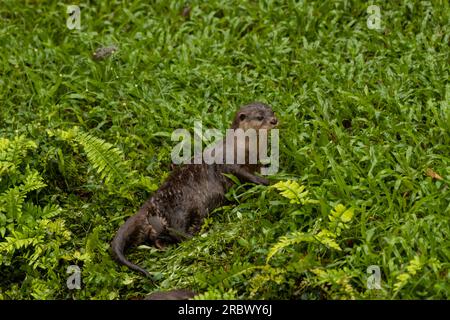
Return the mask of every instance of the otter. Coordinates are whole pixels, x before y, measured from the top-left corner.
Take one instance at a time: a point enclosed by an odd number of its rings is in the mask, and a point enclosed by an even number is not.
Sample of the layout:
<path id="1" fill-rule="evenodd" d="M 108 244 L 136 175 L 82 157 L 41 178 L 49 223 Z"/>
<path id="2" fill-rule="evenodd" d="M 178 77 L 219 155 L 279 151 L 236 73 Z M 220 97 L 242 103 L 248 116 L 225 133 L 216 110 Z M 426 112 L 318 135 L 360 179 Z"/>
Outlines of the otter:
<path id="1" fill-rule="evenodd" d="M 148 242 L 160 249 L 168 245 L 180 242 L 191 237 L 200 230 L 203 220 L 211 211 L 225 203 L 225 195 L 234 183 L 223 174 L 232 174 L 242 181 L 265 185 L 269 183 L 268 179 L 253 174 L 262 166 L 258 164 L 208 164 L 204 163 L 198 164 L 185 164 L 176 167 L 161 186 L 144 204 L 135 215 L 128 218 L 124 224 L 120 227 L 111 243 L 112 252 L 115 259 L 120 263 L 151 278 L 150 272 L 134 264 L 125 258 L 124 252 L 126 248 L 140 244 L 144 242 Z M 276 126 L 278 121 L 271 107 L 261 102 L 254 102 L 240 108 L 235 116 L 231 129 L 245 129 L 254 128 L 257 134 L 260 129 L 270 130 Z M 245 147 L 248 154 L 248 147 L 247 142 Z"/>
<path id="2" fill-rule="evenodd" d="M 144 300 L 188 300 L 194 298 L 196 295 L 196 293 L 192 291 L 188 290 L 171 290 L 173 291 L 161 292 L 155 292 L 150 294 L 145 297 L 144 296 Z"/>

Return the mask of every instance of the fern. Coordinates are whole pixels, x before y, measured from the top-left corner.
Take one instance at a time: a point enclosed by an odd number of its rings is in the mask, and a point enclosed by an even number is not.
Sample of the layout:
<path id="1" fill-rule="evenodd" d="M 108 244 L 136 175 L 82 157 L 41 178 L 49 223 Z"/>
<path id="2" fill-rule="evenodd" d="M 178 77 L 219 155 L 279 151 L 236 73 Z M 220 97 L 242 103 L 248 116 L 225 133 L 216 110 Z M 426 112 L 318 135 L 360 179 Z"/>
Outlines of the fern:
<path id="1" fill-rule="evenodd" d="M 250 281 L 250 288 L 251 286 L 250 294 L 250 298 L 254 298 L 258 292 L 263 291 L 268 291 L 268 284 L 271 282 L 278 286 L 282 285 L 286 279 L 285 275 L 288 271 L 284 268 L 275 268 L 268 265 L 265 265 L 257 275 L 253 277 Z"/>
<path id="2" fill-rule="evenodd" d="M 12 140 L 0 139 L 0 165 L 2 173 L 8 172 L 9 180 L 1 186 L 6 189 L 0 195 L 0 256 L 1 254 L 0 265 L 11 265 L 24 272 L 28 272 L 30 266 L 34 269 L 40 266 L 44 268 L 58 263 L 58 253 L 62 244 L 70 240 L 70 232 L 64 228 L 64 220 L 58 219 L 53 221 L 48 219 L 55 217 L 63 211 L 58 205 L 49 204 L 42 208 L 26 200 L 29 193 L 47 186 L 39 172 L 29 168 L 30 160 L 27 156 L 28 150 L 38 148 L 35 142 L 26 139 L 23 135 Z M 22 164 L 26 164 L 25 173 L 19 170 Z"/>
<path id="3" fill-rule="evenodd" d="M 223 267 L 216 270 L 211 274 L 207 275 L 202 274 L 197 276 L 196 279 L 199 285 L 205 287 L 212 285 L 221 285 L 228 288 L 230 284 L 230 280 L 234 277 L 238 276 L 257 268 L 246 262 L 237 262 L 230 267 L 227 271 Z"/>
<path id="4" fill-rule="evenodd" d="M 350 299 L 354 300 L 356 297 L 356 292 L 350 283 L 353 276 L 353 272 L 346 267 L 342 269 L 321 269 L 317 268 L 310 271 L 317 276 L 315 278 L 310 280 L 313 284 L 320 285 L 327 285 L 322 287 L 327 291 L 335 292 L 331 298 L 334 299 Z M 333 290 L 328 290 L 329 286 L 331 286 Z"/>
<path id="5" fill-rule="evenodd" d="M 26 202 L 23 206 L 23 215 L 31 216 L 34 220 L 41 219 L 49 219 L 54 217 L 58 215 L 62 212 L 62 208 L 57 205 L 53 204 L 48 204 L 44 207 L 37 206 L 31 203 Z"/>
<path id="6" fill-rule="evenodd" d="M 414 259 L 411 260 L 406 268 L 406 272 L 404 272 L 400 274 L 396 277 L 396 282 L 394 285 L 394 294 L 396 295 L 399 291 L 400 289 L 406 285 L 410 278 L 411 278 L 416 275 L 418 271 L 422 270 L 423 264 L 419 256 L 415 256 Z"/>
<path id="7" fill-rule="evenodd" d="M 25 199 L 26 194 L 22 194 L 19 187 L 15 187 L 8 190 L 1 195 L 0 196 L 0 212 L 5 212 L 7 218 L 12 219 L 19 219 L 21 215 L 22 211 L 22 205 Z"/>
<path id="8" fill-rule="evenodd" d="M 278 252 L 284 248 L 290 246 L 304 242 L 310 242 L 314 241 L 314 237 L 312 235 L 297 231 L 288 235 L 281 237 L 278 241 L 269 251 L 266 259 L 266 263 L 268 263 L 271 258 Z"/>
<path id="9" fill-rule="evenodd" d="M 0 268 L 3 273 L 6 269 L 10 278 L 26 278 L 20 288 L 13 284 L 4 294 L 0 294 L 0 298 L 5 297 L 37 298 L 42 299 L 53 297 L 60 282 L 60 277 L 57 273 L 60 266 L 60 258 L 67 257 L 72 258 L 64 248 L 72 234 L 66 229 L 64 220 L 55 217 L 61 214 L 63 210 L 57 204 L 51 204 L 41 207 L 26 200 L 31 192 L 44 188 L 46 184 L 40 173 L 29 166 L 36 163 L 36 154 L 29 155 L 29 151 L 37 149 L 37 144 L 23 136 L 19 136 L 12 139 L 0 138 Z M 9 279 L 0 279 L 2 287 L 9 284 Z M 41 202 L 46 197 L 36 197 Z M 2 179 L 4 174 L 8 175 L 6 179 Z M 43 159 L 40 163 L 45 163 Z"/>
<path id="10" fill-rule="evenodd" d="M 43 239 L 38 237 L 22 238 L 18 238 L 18 236 L 22 236 L 24 235 L 18 233 L 14 233 L 14 237 L 7 237 L 5 238 L 6 242 L 0 242 L 0 252 L 10 253 L 14 253 L 15 250 L 17 250 L 37 245 L 37 244 Z"/>
<path id="11" fill-rule="evenodd" d="M 281 192 L 279 193 L 286 198 L 289 199 L 291 204 L 300 204 L 304 205 L 310 203 L 314 204 L 319 202 L 317 200 L 313 200 L 308 197 L 309 191 L 305 190 L 305 186 L 298 184 L 296 181 L 290 180 L 286 181 L 281 181 L 271 186 Z"/>
<path id="12" fill-rule="evenodd" d="M 317 242 L 330 248 L 340 251 L 342 250 L 336 241 L 336 237 L 340 235 L 341 229 L 349 229 L 349 224 L 353 217 L 354 211 L 352 208 L 348 209 L 341 204 L 338 204 L 330 213 L 328 217 L 330 221 L 329 223 L 329 227 L 337 231 L 333 232 L 325 228 L 319 231 L 313 231 L 311 230 L 307 233 L 297 231 L 285 236 L 281 237 L 276 244 L 272 246 L 268 253 L 266 260 L 266 265 L 275 254 L 284 248 L 304 242 Z M 299 188 L 298 183 L 297 185 L 289 183 L 288 185 L 293 186 L 292 190 L 296 190 L 293 194 L 289 190 L 286 196 L 292 197 L 294 193 L 298 193 L 300 190 L 304 190 L 304 188 Z M 280 189 L 285 190 L 284 184 Z"/>
<path id="13" fill-rule="evenodd" d="M 323 229 L 314 236 L 315 239 L 322 244 L 330 248 L 340 251 L 342 250 L 335 240 L 334 239 L 336 238 L 336 234 L 326 229 Z"/>
<path id="14" fill-rule="evenodd" d="M 5 212 L 7 218 L 14 219 L 20 219 L 22 212 L 22 206 L 26 197 L 27 193 L 45 187 L 46 185 L 42 180 L 42 178 L 37 171 L 30 171 L 26 176 L 24 181 L 22 185 L 11 188 L 6 191 L 0 195 L 0 213 Z"/>
<path id="15" fill-rule="evenodd" d="M 138 175 L 136 171 L 131 170 L 129 166 L 129 162 L 124 159 L 123 152 L 118 148 L 107 142 L 88 133 L 81 132 L 75 127 L 67 131 L 60 130 L 54 131 L 48 130 L 47 133 L 51 136 L 55 135 L 68 142 L 75 148 L 79 145 L 83 147 L 89 162 L 94 170 L 98 173 L 110 190 L 115 193 L 130 199 L 134 198 L 131 192 L 132 188 L 138 187 L 149 191 L 153 191 L 157 189 L 157 185 L 151 183 L 150 178 Z"/>
<path id="16" fill-rule="evenodd" d="M 231 289 L 225 292 L 223 292 L 217 289 L 210 287 L 207 291 L 197 295 L 192 299 L 195 300 L 236 300 L 236 294 L 237 294 L 235 290 Z"/>
<path id="17" fill-rule="evenodd" d="M 340 236 L 341 230 L 350 228 L 349 227 L 349 223 L 352 219 L 354 214 L 354 209 L 352 208 L 348 209 L 344 206 L 341 204 L 339 204 L 335 206 L 334 210 L 331 211 L 328 217 L 330 221 L 330 228 L 334 230 L 335 230 L 336 234 Z"/>
<path id="18" fill-rule="evenodd" d="M 83 146 L 89 161 L 102 179 L 105 179 L 105 183 L 114 182 L 120 180 L 123 184 L 126 180 L 127 176 L 127 166 L 123 158 L 123 153 L 111 144 L 103 140 L 86 133 L 80 132 L 76 135 L 75 139 Z"/>
<path id="19" fill-rule="evenodd" d="M 52 295 L 53 297 L 56 290 L 54 281 L 47 281 L 40 279 L 36 279 L 36 278 L 32 280 L 31 285 L 32 292 L 31 295 L 34 299 L 40 300 L 44 300 L 51 299 Z"/>
<path id="20" fill-rule="evenodd" d="M 66 131 L 64 130 L 47 130 L 47 134 L 50 136 L 57 136 L 69 143 L 75 148 L 77 144 L 82 146 L 90 163 L 95 170 L 105 182 L 106 184 L 110 183 L 119 182 L 124 183 L 127 179 L 129 171 L 127 162 L 124 159 L 123 153 L 121 150 L 104 140 L 87 133 L 80 131 L 78 127 L 74 127 Z M 61 154 L 58 157 L 63 158 Z"/>
<path id="21" fill-rule="evenodd" d="M 36 149 L 37 145 L 34 141 L 26 139 L 25 135 L 15 137 L 12 141 L 8 139 L 4 138 L 0 138 L 0 176 L 5 173 L 14 174 L 19 167 L 28 151 L 29 150 Z"/>

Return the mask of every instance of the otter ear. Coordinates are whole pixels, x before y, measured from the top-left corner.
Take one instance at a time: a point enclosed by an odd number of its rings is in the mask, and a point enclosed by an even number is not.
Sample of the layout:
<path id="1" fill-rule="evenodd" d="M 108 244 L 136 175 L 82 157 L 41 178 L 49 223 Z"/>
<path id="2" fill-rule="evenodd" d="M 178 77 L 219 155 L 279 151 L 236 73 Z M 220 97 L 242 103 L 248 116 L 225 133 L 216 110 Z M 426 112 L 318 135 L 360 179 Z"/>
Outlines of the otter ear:
<path id="1" fill-rule="evenodd" d="M 246 114 L 244 113 L 240 113 L 239 116 L 238 115 L 240 121 L 242 121 L 246 118 Z"/>

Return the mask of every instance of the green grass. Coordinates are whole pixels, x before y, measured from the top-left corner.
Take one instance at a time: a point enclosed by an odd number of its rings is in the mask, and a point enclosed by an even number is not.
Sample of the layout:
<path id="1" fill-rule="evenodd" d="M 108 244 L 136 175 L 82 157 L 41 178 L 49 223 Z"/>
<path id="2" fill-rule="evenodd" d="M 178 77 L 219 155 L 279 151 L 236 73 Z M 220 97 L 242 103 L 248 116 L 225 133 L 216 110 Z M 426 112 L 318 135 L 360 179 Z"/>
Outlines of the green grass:
<path id="1" fill-rule="evenodd" d="M 450 30 L 450 9 L 448 1 L 387 1 L 372 1 L 381 8 L 382 31 L 367 29 L 367 1 L 190 1 L 190 18 L 182 17 L 183 1 L 90 1 L 81 3 L 81 31 L 66 28 L 66 6 L 58 1 L 23 1 L 3 0 L 0 9 L 0 137 L 12 141 L 21 135 L 36 144 L 36 148 L 17 142 L 17 151 L 8 151 L 18 169 L 0 171 L 0 229 L 10 230 L 0 236 L 0 299 L 123 299 L 142 296 L 159 289 L 192 288 L 204 294 L 203 298 L 296 299 L 448 299 L 450 295 Z M 236 108 L 255 99 L 272 105 L 280 120 L 280 173 L 273 180 L 293 179 L 304 185 L 317 204 L 291 204 L 272 187 L 236 187 L 229 195 L 233 202 L 209 216 L 200 236 L 163 252 L 148 248 L 134 249 L 129 257 L 147 268 L 158 279 L 154 284 L 112 261 L 108 249 L 110 240 L 125 218 L 133 214 L 170 171 L 171 132 L 178 128 L 192 129 L 196 120 L 202 120 L 205 127 L 226 129 Z M 352 221 L 335 239 L 342 251 L 316 242 L 292 242 L 266 262 L 269 251 L 284 236 L 292 237 L 296 232 L 313 233 L 331 227 L 328 216 L 337 203 L 355 209 Z M 112 164 L 121 178 L 104 181 L 81 144 L 70 138 L 61 138 L 61 131 L 70 132 L 75 127 L 113 145 Z M 23 212 L 39 212 L 34 206 L 58 205 L 60 209 L 48 209 L 53 228 L 20 220 L 20 187 L 28 168 L 38 171 L 47 187 L 27 193 Z M 82 290 L 66 289 L 67 267 L 73 263 L 81 267 Z M 32 226 L 37 243 L 7 248 L 5 237 L 29 237 L 24 224 Z M 377 264 L 381 271 L 381 290 L 367 290 L 368 266 Z M 91 56 L 97 47 L 115 44 L 120 49 L 109 58 L 95 62 Z M 440 175 L 442 180 L 426 175 L 428 168 Z M 37 263 L 29 260 L 34 253 Z"/>

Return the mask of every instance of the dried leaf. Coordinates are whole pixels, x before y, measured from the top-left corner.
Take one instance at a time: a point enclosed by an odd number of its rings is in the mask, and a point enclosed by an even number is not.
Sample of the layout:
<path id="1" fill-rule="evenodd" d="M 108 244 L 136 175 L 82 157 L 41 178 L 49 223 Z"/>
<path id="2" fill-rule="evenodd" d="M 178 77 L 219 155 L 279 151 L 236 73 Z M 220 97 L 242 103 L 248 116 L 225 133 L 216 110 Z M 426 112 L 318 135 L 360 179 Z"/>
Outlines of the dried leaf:
<path id="1" fill-rule="evenodd" d="M 429 167 L 426 171 L 426 175 L 434 179 L 441 180 L 443 180 L 443 178 L 432 169 L 430 168 Z"/>

